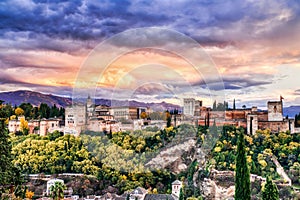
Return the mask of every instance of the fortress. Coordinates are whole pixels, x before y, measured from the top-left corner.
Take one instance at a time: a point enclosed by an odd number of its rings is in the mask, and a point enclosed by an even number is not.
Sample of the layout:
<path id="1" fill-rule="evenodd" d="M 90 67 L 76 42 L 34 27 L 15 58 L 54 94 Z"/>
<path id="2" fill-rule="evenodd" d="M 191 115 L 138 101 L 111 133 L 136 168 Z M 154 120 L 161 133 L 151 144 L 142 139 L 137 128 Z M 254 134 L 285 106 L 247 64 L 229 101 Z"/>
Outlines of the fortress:
<path id="1" fill-rule="evenodd" d="M 246 128 L 248 134 L 254 134 L 259 129 L 263 130 L 266 129 L 270 129 L 272 132 L 289 131 L 294 134 L 295 120 L 283 117 L 283 102 L 281 97 L 279 101 L 267 101 L 267 111 L 258 110 L 254 105 L 252 108 L 236 109 L 229 109 L 221 111 L 215 111 L 208 107 L 204 107 L 200 104 L 194 103 L 189 103 L 189 105 L 194 104 L 194 114 L 193 118 L 196 119 L 199 125 L 207 125 L 211 126 L 214 124 L 219 125 L 229 125 L 240 126 Z M 194 100 L 193 99 L 188 99 L 189 102 Z M 191 108 L 188 108 L 190 113 Z"/>

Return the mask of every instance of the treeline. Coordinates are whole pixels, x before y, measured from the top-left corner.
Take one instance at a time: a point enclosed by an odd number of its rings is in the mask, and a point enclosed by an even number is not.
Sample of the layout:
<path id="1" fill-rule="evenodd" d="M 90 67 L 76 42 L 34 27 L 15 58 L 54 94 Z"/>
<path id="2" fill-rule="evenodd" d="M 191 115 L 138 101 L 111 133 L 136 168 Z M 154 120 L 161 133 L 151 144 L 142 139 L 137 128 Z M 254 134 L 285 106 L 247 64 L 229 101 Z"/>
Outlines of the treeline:
<path id="1" fill-rule="evenodd" d="M 17 116 L 24 115 L 26 119 L 26 120 L 33 119 L 38 119 L 60 117 L 64 119 L 65 115 L 65 109 L 62 107 L 58 107 L 54 104 L 53 106 L 49 106 L 45 103 L 42 103 L 37 107 L 29 103 L 23 103 L 18 106 L 17 105 L 13 106 L 10 104 L 4 104 L 0 104 L 0 114 L 1 118 L 9 119 L 13 116 Z M 3 103 L 4 102 L 0 100 L 1 103 Z"/>

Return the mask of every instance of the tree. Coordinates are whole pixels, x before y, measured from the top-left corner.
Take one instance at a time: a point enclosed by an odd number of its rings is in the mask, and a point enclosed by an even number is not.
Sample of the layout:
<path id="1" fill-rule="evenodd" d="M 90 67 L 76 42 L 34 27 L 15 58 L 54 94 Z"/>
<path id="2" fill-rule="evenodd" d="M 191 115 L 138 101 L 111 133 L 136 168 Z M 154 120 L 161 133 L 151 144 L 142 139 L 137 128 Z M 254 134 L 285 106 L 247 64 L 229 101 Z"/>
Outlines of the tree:
<path id="1" fill-rule="evenodd" d="M 266 184 L 264 186 L 262 190 L 262 200 L 279 200 L 279 192 L 277 187 L 276 184 L 273 183 L 270 176 L 267 176 Z"/>
<path id="2" fill-rule="evenodd" d="M 9 104 L 3 104 L 4 101 L 0 100 L 0 118 L 5 118 L 7 119 L 14 114 L 14 110 L 13 107 Z"/>
<path id="3" fill-rule="evenodd" d="M 171 126 L 171 115 L 169 111 L 166 111 L 166 118 L 167 122 L 166 126 L 169 127 Z"/>
<path id="4" fill-rule="evenodd" d="M 52 118 L 61 116 L 60 115 L 59 107 L 58 109 L 55 103 L 51 108 L 50 111 L 50 117 Z"/>
<path id="5" fill-rule="evenodd" d="M 28 121 L 27 121 L 22 117 L 20 120 L 20 130 L 23 134 L 24 135 L 28 135 L 29 130 Z"/>
<path id="6" fill-rule="evenodd" d="M 18 116 L 24 115 L 24 110 L 21 108 L 19 107 L 15 109 L 15 114 Z"/>
<path id="7" fill-rule="evenodd" d="M 183 190 L 184 189 L 180 188 L 179 200 L 184 200 L 184 197 Z"/>
<path id="8" fill-rule="evenodd" d="M 238 137 L 237 151 L 236 162 L 236 166 L 235 173 L 236 171 L 235 178 L 235 199 L 238 200 L 250 200 L 251 198 L 251 194 L 250 185 L 251 187 L 250 180 L 250 174 L 247 162 L 246 152 L 245 150 L 245 146 L 244 131 L 242 130 L 239 132 L 238 130 L 237 132 L 239 136 Z"/>
<path id="9" fill-rule="evenodd" d="M 1 189 L 3 190 L 6 186 L 11 184 L 12 182 L 13 172 L 13 168 L 11 150 L 11 144 L 9 140 L 9 137 L 7 129 L 5 127 L 5 123 L 3 119 L 0 119 L 0 165 L 0 198 L 1 196 Z"/>
<path id="10" fill-rule="evenodd" d="M 147 113 L 146 112 L 142 112 L 140 116 L 142 119 L 148 118 L 147 117 Z"/>
<path id="11" fill-rule="evenodd" d="M 32 112 L 33 110 L 33 106 L 29 103 L 22 103 L 19 107 L 23 109 L 24 110 L 24 114 L 25 118 L 30 118 L 28 117 L 32 118 L 33 116 L 33 112 Z"/>
<path id="12" fill-rule="evenodd" d="M 213 110 L 216 110 L 217 108 L 217 104 L 216 99 L 213 104 Z"/>
<path id="13" fill-rule="evenodd" d="M 234 98 L 233 105 L 233 110 L 236 110 L 236 107 L 235 100 Z"/>
<path id="14" fill-rule="evenodd" d="M 55 200 L 65 199 L 64 198 L 64 190 L 66 189 L 66 185 L 65 187 L 64 183 L 60 182 L 55 182 L 55 184 L 50 187 L 50 196 Z"/>
<path id="15" fill-rule="evenodd" d="M 39 110 L 40 118 L 49 118 L 50 114 L 50 107 L 45 103 L 41 103 L 40 108 L 39 106 Z"/>

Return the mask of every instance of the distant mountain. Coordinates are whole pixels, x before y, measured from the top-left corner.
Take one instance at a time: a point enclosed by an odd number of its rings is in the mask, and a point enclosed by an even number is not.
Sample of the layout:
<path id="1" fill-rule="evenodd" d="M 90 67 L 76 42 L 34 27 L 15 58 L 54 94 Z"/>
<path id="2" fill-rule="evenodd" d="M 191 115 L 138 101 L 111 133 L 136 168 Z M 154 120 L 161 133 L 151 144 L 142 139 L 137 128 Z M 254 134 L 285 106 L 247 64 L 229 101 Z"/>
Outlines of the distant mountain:
<path id="1" fill-rule="evenodd" d="M 29 103 L 30 103 L 35 106 L 37 106 L 41 104 L 41 103 L 45 103 L 51 106 L 55 104 L 59 107 L 64 107 L 68 105 L 71 105 L 73 99 L 64 97 L 57 96 L 50 94 L 44 94 L 37 92 L 23 90 L 19 90 L 19 91 L 8 92 L 4 92 L 0 93 L 0 100 L 4 100 L 6 102 L 4 103 L 9 103 L 14 106 L 15 105 L 19 105 L 24 102 Z"/>
<path id="2" fill-rule="evenodd" d="M 41 103 L 45 103 L 51 106 L 55 104 L 60 107 L 64 107 L 72 104 L 72 99 L 67 97 L 56 96 L 51 94 L 45 94 L 37 92 L 22 90 L 18 91 L 8 92 L 4 92 L 0 93 L 0 100 L 4 100 L 6 102 L 4 103 L 9 103 L 12 105 L 19 105 L 24 102 L 33 104 L 33 105 L 37 106 L 41 104 Z M 105 99 L 95 99 L 95 103 L 98 105 L 119 106 L 129 105 L 130 106 L 149 107 L 154 110 L 157 111 L 161 111 L 169 109 L 180 109 L 180 106 L 177 105 L 164 102 L 158 103 L 147 103 L 135 101 L 115 101 L 111 102 L 111 100 Z"/>
<path id="3" fill-rule="evenodd" d="M 284 116 L 288 115 L 290 117 L 295 117 L 295 115 L 300 113 L 300 106 L 292 106 L 288 107 L 285 107 L 283 110 Z"/>

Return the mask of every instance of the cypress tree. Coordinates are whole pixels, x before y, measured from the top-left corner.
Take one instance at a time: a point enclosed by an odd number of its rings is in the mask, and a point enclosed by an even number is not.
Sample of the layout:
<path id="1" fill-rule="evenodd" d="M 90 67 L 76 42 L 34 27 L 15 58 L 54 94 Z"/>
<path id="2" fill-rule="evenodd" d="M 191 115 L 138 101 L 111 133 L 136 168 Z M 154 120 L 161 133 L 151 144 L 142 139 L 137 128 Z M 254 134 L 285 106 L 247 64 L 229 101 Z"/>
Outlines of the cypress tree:
<path id="1" fill-rule="evenodd" d="M 184 200 L 184 197 L 183 190 L 184 189 L 180 188 L 179 200 Z"/>
<path id="2" fill-rule="evenodd" d="M 12 183 L 13 173 L 13 168 L 11 150 L 11 145 L 8 139 L 9 137 L 7 129 L 5 128 L 5 124 L 4 119 L 0 119 L 0 165 L 0 189 L 2 185 L 2 189 L 8 186 Z M 1 196 L 1 190 L 0 192 L 0 198 Z"/>
<path id="3" fill-rule="evenodd" d="M 217 104 L 216 99 L 213 103 L 213 109 L 214 111 L 217 110 Z"/>
<path id="4" fill-rule="evenodd" d="M 250 182 L 250 174 L 247 162 L 246 156 L 245 145 L 244 132 L 242 129 L 239 134 L 237 148 L 236 164 L 235 177 L 235 199 L 238 200 L 249 200 L 251 199 Z"/>
<path id="5" fill-rule="evenodd" d="M 234 98 L 233 105 L 233 110 L 236 110 L 236 107 L 235 100 Z"/>
<path id="6" fill-rule="evenodd" d="M 262 200 L 279 200 L 279 194 L 278 189 L 276 185 L 276 184 L 273 183 L 269 175 L 267 178 L 267 179 L 266 183 L 262 191 Z"/>

